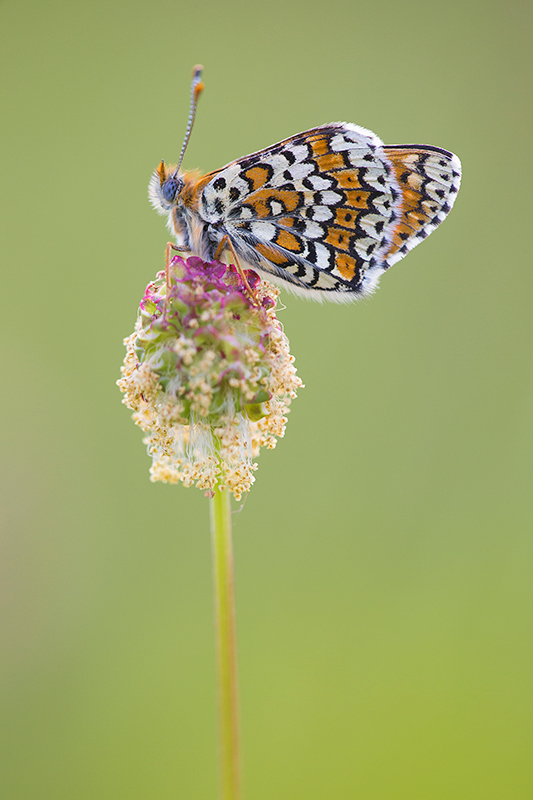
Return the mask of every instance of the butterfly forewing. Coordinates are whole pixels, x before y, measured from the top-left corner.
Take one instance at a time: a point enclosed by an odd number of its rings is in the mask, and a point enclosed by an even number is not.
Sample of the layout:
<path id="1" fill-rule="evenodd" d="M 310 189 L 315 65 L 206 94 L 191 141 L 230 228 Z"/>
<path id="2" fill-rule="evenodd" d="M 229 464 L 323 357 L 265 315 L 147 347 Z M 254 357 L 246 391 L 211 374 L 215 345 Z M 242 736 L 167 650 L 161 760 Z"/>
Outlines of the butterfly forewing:
<path id="1" fill-rule="evenodd" d="M 390 163 L 384 154 L 381 141 L 371 132 L 346 123 L 333 123 L 290 138 L 270 148 L 234 162 L 219 172 L 203 191 L 202 206 L 207 221 L 222 223 L 240 256 L 247 262 L 304 289 L 320 289 L 327 291 L 364 292 L 377 269 L 381 272 L 383 257 L 390 248 L 399 202 L 399 189 Z"/>

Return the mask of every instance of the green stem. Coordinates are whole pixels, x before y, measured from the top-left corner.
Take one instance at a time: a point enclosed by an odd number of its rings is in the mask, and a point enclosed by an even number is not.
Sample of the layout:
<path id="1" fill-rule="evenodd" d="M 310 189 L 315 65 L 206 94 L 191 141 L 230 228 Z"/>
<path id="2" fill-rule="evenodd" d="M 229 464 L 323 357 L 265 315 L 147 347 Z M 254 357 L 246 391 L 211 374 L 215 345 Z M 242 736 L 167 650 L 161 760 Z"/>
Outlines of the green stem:
<path id="1" fill-rule="evenodd" d="M 218 697 L 220 796 L 221 800 L 239 800 L 240 796 L 238 709 L 238 696 L 236 650 L 235 602 L 231 520 L 230 494 L 228 490 L 220 491 L 217 487 L 214 498 L 210 501 L 211 517 L 211 529 L 213 560 Z"/>

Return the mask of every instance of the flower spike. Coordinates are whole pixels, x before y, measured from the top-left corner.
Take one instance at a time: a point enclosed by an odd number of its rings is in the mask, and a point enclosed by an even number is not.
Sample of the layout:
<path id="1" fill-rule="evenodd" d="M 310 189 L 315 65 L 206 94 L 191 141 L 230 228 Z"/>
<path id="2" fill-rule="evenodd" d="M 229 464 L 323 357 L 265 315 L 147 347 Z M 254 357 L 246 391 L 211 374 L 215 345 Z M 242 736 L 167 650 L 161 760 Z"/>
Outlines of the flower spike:
<path id="1" fill-rule="evenodd" d="M 279 291 L 248 269 L 242 277 L 238 271 L 217 261 L 206 263 L 197 257 L 182 258 L 177 256 L 170 261 L 169 278 L 162 271 L 148 287 L 142 300 L 135 332 L 125 340 L 127 352 L 119 385 L 125 396 L 123 402 L 134 412 L 133 418 L 146 434 L 144 441 L 152 458 L 151 480 L 196 486 L 212 497 L 217 486 L 232 492 L 237 500 L 251 488 L 257 464 L 253 461 L 261 447 L 274 448 L 278 437 L 283 437 L 290 404 L 302 382 L 296 373 L 287 338 L 276 317 L 275 307 Z"/>

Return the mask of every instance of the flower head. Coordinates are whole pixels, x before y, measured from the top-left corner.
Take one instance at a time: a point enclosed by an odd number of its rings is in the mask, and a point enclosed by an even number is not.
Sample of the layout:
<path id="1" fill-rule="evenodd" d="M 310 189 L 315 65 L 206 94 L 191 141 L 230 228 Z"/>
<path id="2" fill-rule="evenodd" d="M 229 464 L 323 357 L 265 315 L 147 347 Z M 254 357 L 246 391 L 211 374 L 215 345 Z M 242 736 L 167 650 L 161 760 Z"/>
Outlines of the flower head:
<path id="1" fill-rule="evenodd" d="M 125 396 L 123 401 L 133 412 L 133 418 L 146 434 L 144 441 L 152 458 L 151 480 L 197 486 L 211 496 L 217 486 L 230 490 L 237 499 L 250 489 L 257 465 L 254 461 L 261 447 L 274 448 L 278 437 L 283 437 L 290 403 L 303 383 L 297 376 L 287 339 L 276 317 L 275 308 L 279 290 L 262 280 L 250 269 L 245 273 L 253 298 L 236 270 L 217 261 L 207 263 L 196 257 L 175 257 L 170 264 L 170 285 L 168 290 L 164 272 L 146 287 L 134 333 L 125 339 L 127 351 L 118 384 Z"/>

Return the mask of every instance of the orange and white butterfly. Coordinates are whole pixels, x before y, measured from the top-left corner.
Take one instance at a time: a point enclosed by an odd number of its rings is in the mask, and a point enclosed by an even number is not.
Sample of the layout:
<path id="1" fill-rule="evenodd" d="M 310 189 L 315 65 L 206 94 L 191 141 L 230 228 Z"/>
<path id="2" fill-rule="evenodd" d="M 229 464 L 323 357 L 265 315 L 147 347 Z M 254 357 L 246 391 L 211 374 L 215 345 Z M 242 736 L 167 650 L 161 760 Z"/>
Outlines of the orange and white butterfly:
<path id="1" fill-rule="evenodd" d="M 265 149 L 236 160 L 207 175 L 180 170 L 194 120 L 197 99 L 202 89 L 201 67 L 194 68 L 189 123 L 178 166 L 161 163 L 152 176 L 149 188 L 150 201 L 159 213 L 168 217 L 168 225 L 176 239 L 178 251 L 195 255 L 209 262 L 218 257 L 262 273 L 266 278 L 299 294 L 320 299 L 351 300 L 374 292 L 381 274 L 431 233 L 443 221 L 453 204 L 460 185 L 461 167 L 458 157 L 441 148 L 423 145 L 384 145 L 374 133 L 351 123 L 329 123 L 298 134 Z"/>

